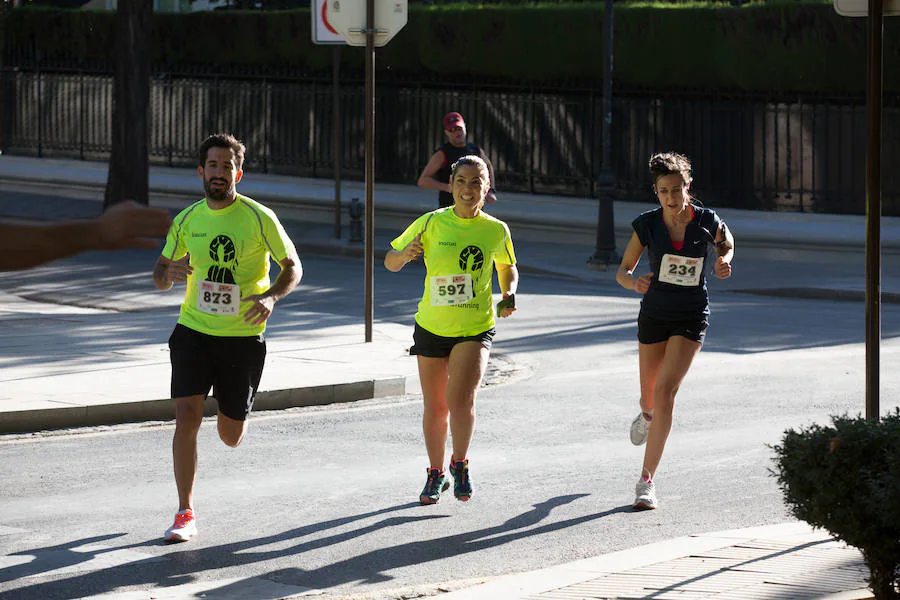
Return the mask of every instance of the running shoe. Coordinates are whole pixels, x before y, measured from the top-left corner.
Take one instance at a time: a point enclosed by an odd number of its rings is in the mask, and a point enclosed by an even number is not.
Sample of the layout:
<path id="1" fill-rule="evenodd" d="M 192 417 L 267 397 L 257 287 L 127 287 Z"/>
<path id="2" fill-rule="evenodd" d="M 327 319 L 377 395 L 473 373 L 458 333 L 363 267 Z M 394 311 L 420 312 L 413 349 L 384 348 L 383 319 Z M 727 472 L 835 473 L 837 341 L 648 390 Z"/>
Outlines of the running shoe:
<path id="1" fill-rule="evenodd" d="M 426 469 L 428 476 L 425 486 L 420 495 L 419 501 L 423 505 L 428 505 L 438 503 L 441 493 L 447 490 L 450 484 L 447 474 L 443 471 L 436 469 Z"/>
<path id="2" fill-rule="evenodd" d="M 632 444 L 640 446 L 645 443 L 650 429 L 651 421 L 646 420 L 642 411 L 633 421 L 630 428 L 630 437 Z"/>
<path id="3" fill-rule="evenodd" d="M 636 485 L 635 493 L 636 497 L 632 507 L 636 510 L 649 510 L 656 509 L 658 505 L 655 489 L 655 483 L 651 480 L 647 480 L 642 477 Z"/>
<path id="4" fill-rule="evenodd" d="M 468 462 L 468 458 L 467 460 L 451 462 L 449 468 L 450 472 L 454 479 L 454 496 L 461 501 L 468 501 L 472 495 L 472 487 L 469 475 Z"/>
<path id="5" fill-rule="evenodd" d="M 186 542 L 198 534 L 196 523 L 192 509 L 186 509 L 176 513 L 174 522 L 172 526 L 166 530 L 164 540 L 172 542 Z"/>

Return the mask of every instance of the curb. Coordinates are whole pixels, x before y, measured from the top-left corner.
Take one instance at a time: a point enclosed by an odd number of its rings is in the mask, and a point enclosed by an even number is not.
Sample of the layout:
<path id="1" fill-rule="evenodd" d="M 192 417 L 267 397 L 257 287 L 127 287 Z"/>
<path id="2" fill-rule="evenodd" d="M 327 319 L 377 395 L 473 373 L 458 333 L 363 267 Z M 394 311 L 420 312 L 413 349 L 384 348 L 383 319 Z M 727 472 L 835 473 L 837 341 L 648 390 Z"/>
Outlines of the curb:
<path id="1" fill-rule="evenodd" d="M 662 569 L 669 570 L 663 563 L 686 557 L 692 554 L 725 548 L 753 540 L 789 537 L 831 538 L 826 534 L 814 530 L 804 522 L 790 522 L 780 524 L 684 536 L 529 572 L 505 575 L 485 580 L 470 587 L 442 595 L 443 600 L 495 600 L 536 599 L 544 594 L 550 598 L 583 598 L 573 590 L 568 591 L 561 589 L 598 578 L 658 564 Z M 873 598 L 872 592 L 865 587 L 822 596 L 820 600 L 869 600 Z"/>
<path id="2" fill-rule="evenodd" d="M 116 403 L 0 412 L 0 433 L 25 433 L 43 430 L 153 421 L 169 421 L 174 419 L 173 399 L 161 399 Z M 314 386 L 262 391 L 257 394 L 254 403 L 254 412 L 352 402 L 377 398 L 402 395 L 406 393 L 406 376 L 395 376 Z M 204 406 L 204 417 L 217 415 L 217 402 L 210 396 Z"/>

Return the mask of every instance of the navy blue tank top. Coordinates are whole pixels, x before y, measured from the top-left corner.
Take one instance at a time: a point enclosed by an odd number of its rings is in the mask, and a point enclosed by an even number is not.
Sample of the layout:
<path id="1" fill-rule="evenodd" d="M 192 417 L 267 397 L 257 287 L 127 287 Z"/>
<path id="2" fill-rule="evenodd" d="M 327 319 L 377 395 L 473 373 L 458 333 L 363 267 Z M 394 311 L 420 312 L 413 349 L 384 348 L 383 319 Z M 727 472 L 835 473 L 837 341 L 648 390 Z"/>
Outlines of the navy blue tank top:
<path id="1" fill-rule="evenodd" d="M 675 250 L 664 222 L 661 207 L 642 213 L 631 223 L 642 245 L 647 248 L 653 279 L 641 302 L 641 312 L 655 318 L 669 320 L 684 320 L 705 319 L 709 314 L 708 292 L 706 282 L 706 272 L 712 272 L 717 255 L 715 251 L 715 238 L 723 222 L 713 210 L 694 206 L 694 217 L 686 226 L 683 247 L 679 250 Z"/>

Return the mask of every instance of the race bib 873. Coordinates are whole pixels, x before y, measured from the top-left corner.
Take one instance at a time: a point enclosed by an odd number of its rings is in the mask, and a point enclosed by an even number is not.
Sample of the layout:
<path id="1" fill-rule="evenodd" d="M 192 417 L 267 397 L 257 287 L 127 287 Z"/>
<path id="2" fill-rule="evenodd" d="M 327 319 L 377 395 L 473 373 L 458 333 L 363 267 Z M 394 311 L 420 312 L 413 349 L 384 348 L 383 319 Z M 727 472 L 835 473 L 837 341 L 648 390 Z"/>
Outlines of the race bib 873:
<path id="1" fill-rule="evenodd" d="M 204 280 L 201 280 L 198 285 L 197 309 L 205 313 L 217 315 L 239 315 L 240 291 L 240 287 L 235 284 L 216 283 Z"/>

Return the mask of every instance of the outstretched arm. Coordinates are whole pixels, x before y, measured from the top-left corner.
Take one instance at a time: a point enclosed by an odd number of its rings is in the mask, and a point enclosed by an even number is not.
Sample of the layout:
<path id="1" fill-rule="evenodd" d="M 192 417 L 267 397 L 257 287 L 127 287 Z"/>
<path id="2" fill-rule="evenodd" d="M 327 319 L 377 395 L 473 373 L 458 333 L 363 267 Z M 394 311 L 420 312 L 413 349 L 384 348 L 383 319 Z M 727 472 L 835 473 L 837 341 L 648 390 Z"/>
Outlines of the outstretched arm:
<path id="1" fill-rule="evenodd" d="M 155 248 L 166 234 L 171 222 L 168 212 L 139 205 L 133 202 L 124 202 L 114 206 L 98 217 L 88 220 L 51 223 L 24 223 L 5 221 L 0 222 L 0 271 L 25 269 L 92 250 L 116 250 L 130 248 Z"/>

